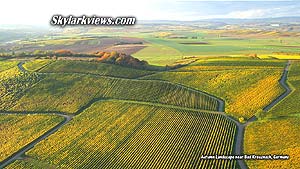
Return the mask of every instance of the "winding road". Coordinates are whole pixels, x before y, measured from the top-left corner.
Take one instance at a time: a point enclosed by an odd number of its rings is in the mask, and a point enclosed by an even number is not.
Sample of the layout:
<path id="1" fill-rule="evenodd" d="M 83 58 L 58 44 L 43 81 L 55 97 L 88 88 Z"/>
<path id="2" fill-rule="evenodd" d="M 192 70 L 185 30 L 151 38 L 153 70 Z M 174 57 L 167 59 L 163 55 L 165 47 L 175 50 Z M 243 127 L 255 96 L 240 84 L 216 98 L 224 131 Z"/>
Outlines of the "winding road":
<path id="1" fill-rule="evenodd" d="M 62 127 L 70 121 L 71 121 L 74 116 L 80 113 L 90 106 L 95 102 L 102 99 L 93 99 L 86 105 L 81 108 L 73 115 L 68 115 L 64 113 L 54 113 L 52 112 L 48 114 L 52 114 L 64 117 L 66 119 L 39 137 L 16 152 L 0 163 L 0 168 L 3 168 L 8 165 L 14 161 L 18 159 L 22 159 L 22 157 L 25 153 L 36 145 L 36 144 L 45 139 L 52 134 Z M 235 139 L 235 148 L 234 153 L 237 155 L 243 155 L 243 144 L 245 128 L 248 124 L 258 119 L 255 116 L 251 117 L 244 125 L 226 114 L 224 109 L 225 107 L 225 102 L 221 99 L 215 96 L 205 93 L 210 96 L 217 100 L 219 104 L 217 112 L 210 112 L 213 113 L 217 113 L 222 115 L 234 122 L 237 126 L 237 133 Z M 287 96 L 292 91 L 286 83 L 287 79 L 288 71 L 291 63 L 289 60 L 283 72 L 283 74 L 279 82 L 285 88 L 285 92 L 278 97 L 263 109 L 264 111 L 268 111 Z M 238 164 L 241 169 L 246 169 L 248 168 L 244 160 L 238 160 Z M 18 64 L 18 68 L 23 72 L 27 72 L 23 65 L 26 61 L 22 61 Z M 42 113 L 29 112 L 27 113 L 21 113 L 24 114 L 46 114 L 48 112 Z M 203 93 L 205 92 L 194 89 L 178 84 L 183 87 Z M 17 114 L 15 113 L 10 113 L 6 112 L 0 114 Z M 146 102 L 143 104 L 152 104 L 147 102 Z M 167 106 L 169 105 L 164 105 Z"/>
<path id="2" fill-rule="evenodd" d="M 291 63 L 291 61 L 289 60 L 286 65 L 283 71 L 283 73 L 279 81 L 280 85 L 285 89 L 284 93 L 283 93 L 271 102 L 270 104 L 263 108 L 263 111 L 266 112 L 270 110 L 272 108 L 278 103 L 286 97 L 291 93 L 292 89 L 290 89 L 286 81 L 287 81 L 288 77 L 288 73 Z M 238 122 L 234 119 L 230 118 L 237 124 L 238 130 L 238 132 L 236 137 L 235 152 L 236 155 L 241 155 L 243 154 L 243 150 L 244 136 L 246 126 L 253 122 L 257 120 L 257 118 L 255 115 L 248 119 L 246 123 L 243 124 Z M 248 168 L 244 160 L 238 160 L 238 163 L 241 169 L 246 169 Z"/>
<path id="3" fill-rule="evenodd" d="M 65 120 L 61 122 L 57 125 L 39 137 L 37 138 L 33 141 L 22 148 L 15 153 L 10 156 L 5 160 L 0 163 L 0 168 L 3 168 L 8 165 L 14 161 L 18 159 L 22 159 L 22 155 L 26 152 L 32 148 L 38 143 L 46 138 L 50 135 L 57 131 L 59 129 L 71 120 L 73 116 L 60 113 L 51 113 L 51 114 L 60 116 L 65 118 Z M 44 115 L 48 113 L 0 113 L 1 114 L 44 114 Z"/>
<path id="4" fill-rule="evenodd" d="M 25 153 L 26 152 L 35 146 L 36 144 L 45 139 L 52 134 L 62 127 L 70 121 L 71 121 L 74 115 L 68 115 L 64 113 L 57 113 L 53 112 L 47 113 L 48 112 L 43 113 L 31 112 L 23 113 L 25 112 L 20 113 L 14 112 L 15 113 L 6 112 L 0 113 L 1 114 L 20 114 L 24 115 L 29 114 L 50 114 L 59 116 L 64 117 L 64 121 L 61 122 L 54 127 L 31 142 L 4 160 L 0 163 L 0 169 L 3 168 L 8 165 L 14 161 L 18 159 L 22 159 L 22 157 Z M 25 62 L 26 61 L 22 61 L 18 64 L 18 68 L 23 72 L 26 72 L 25 67 L 24 69 L 23 65 Z"/>
<path id="5" fill-rule="evenodd" d="M 272 108 L 279 102 L 289 95 L 292 91 L 292 90 L 288 85 L 286 82 L 288 77 L 287 75 L 288 75 L 289 68 L 291 64 L 291 61 L 289 60 L 284 70 L 281 78 L 279 82 L 281 85 L 285 90 L 285 92 L 283 93 L 278 97 L 274 100 L 262 110 L 266 111 L 265 112 L 270 110 Z"/>

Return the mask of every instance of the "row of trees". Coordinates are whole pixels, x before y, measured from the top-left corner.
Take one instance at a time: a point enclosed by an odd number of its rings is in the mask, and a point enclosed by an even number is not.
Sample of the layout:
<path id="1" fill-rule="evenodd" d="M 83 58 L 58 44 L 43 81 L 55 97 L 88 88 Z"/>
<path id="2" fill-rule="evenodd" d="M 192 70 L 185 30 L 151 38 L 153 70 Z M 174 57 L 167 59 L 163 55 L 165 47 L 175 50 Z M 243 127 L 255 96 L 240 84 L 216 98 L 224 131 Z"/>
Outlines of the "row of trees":
<path id="1" fill-rule="evenodd" d="M 95 56 L 92 54 L 85 54 L 73 53 L 72 51 L 68 50 L 58 50 L 54 51 L 50 50 L 36 50 L 32 52 L 22 51 L 24 52 L 13 52 L 15 51 L 8 52 L 4 52 L 0 53 L 0 57 L 46 57 L 61 56 L 59 57 L 66 56 L 82 57 L 86 57 Z"/>
<path id="2" fill-rule="evenodd" d="M 110 52 L 106 52 L 100 51 L 102 52 L 96 52 L 96 56 L 99 58 L 96 60 L 103 62 L 120 65 L 124 66 L 128 66 L 136 68 L 140 68 L 144 69 L 147 68 L 148 64 L 148 62 L 146 61 L 140 61 L 139 59 L 135 58 L 130 55 L 126 55 L 125 53 L 118 53 L 115 51 Z"/>
<path id="3" fill-rule="evenodd" d="M 149 65 L 147 61 L 137 59 L 130 55 L 128 55 L 124 53 L 119 53 L 115 51 L 109 52 L 107 52 L 101 51 L 89 54 L 77 53 L 71 52 L 73 51 L 62 49 L 64 50 L 58 50 L 54 51 L 50 50 L 36 50 L 32 52 L 22 52 L 14 53 L 16 52 L 4 53 L 0 53 L 0 57 L 10 58 L 13 57 L 31 57 L 40 58 L 42 57 L 56 59 L 59 57 L 94 57 L 98 58 L 95 60 L 102 62 L 113 64 L 140 69 L 155 70 L 166 70 L 175 69 L 184 66 L 184 64 L 166 65 L 165 67 L 161 67 L 153 66 Z"/>

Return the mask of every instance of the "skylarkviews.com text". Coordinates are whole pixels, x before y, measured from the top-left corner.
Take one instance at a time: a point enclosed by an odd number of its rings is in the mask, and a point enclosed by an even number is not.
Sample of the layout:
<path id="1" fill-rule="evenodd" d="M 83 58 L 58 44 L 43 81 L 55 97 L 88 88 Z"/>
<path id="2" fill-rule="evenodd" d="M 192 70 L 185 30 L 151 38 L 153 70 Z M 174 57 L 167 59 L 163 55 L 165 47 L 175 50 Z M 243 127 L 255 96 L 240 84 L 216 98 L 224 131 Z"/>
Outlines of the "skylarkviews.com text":
<path id="1" fill-rule="evenodd" d="M 95 16 L 84 16 L 86 15 L 78 16 L 79 17 L 71 15 L 67 16 L 57 15 L 53 15 L 51 19 L 50 24 L 54 26 L 59 26 L 64 27 L 68 25 L 73 26 L 79 25 L 83 25 L 108 26 L 117 26 L 134 25 L 136 22 L 136 18 L 134 17 L 115 17 L 117 18 L 109 17 L 102 17 L 94 15 Z"/>

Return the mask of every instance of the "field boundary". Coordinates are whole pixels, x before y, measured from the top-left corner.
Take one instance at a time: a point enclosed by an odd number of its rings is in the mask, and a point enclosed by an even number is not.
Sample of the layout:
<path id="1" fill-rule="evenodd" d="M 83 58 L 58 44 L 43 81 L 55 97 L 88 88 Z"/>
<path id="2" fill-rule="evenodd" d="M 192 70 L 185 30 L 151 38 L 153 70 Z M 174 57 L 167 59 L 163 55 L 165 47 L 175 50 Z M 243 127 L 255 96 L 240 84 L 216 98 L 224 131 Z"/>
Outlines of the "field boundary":
<path id="1" fill-rule="evenodd" d="M 133 78 L 128 78 L 116 77 L 105 75 L 101 75 L 89 73 L 75 73 L 77 72 L 71 73 L 46 73 L 36 72 L 34 73 L 41 74 L 65 74 L 70 75 L 68 74 L 88 75 L 93 76 L 106 78 L 111 79 L 122 79 L 134 81 L 154 81 L 163 83 L 168 84 L 176 85 L 185 89 L 199 93 L 211 98 L 217 101 L 218 103 L 218 111 L 220 112 L 224 112 L 225 110 L 225 104 L 224 100 L 218 97 L 208 93 L 204 91 L 197 90 L 197 89 L 182 85 L 182 84 L 165 81 L 165 80 L 139 79 L 141 77 Z M 24 72 L 28 72 L 23 66 L 23 64 L 26 62 L 20 62 L 18 65 L 19 69 Z M 51 62 L 50 64 L 54 63 L 55 62 Z M 153 74 L 155 74 L 154 72 Z"/>
<path id="2" fill-rule="evenodd" d="M 291 93 L 294 91 L 290 88 L 290 84 L 288 82 L 288 77 L 289 69 L 291 65 L 291 60 L 288 60 L 288 61 L 284 69 L 281 77 L 279 81 L 280 85 L 286 90 L 283 93 L 273 100 L 273 101 L 263 108 L 264 113 L 265 113 L 270 110 L 287 97 Z M 243 130 L 240 134 L 242 137 L 240 149 L 240 152 L 243 152 L 244 146 L 244 140 L 245 128 L 251 123 L 258 120 L 258 119 L 255 114 L 252 117 L 248 119 L 246 123 L 240 125 Z M 240 167 L 243 169 L 247 169 L 248 167 L 244 160 L 243 162 L 240 163 Z"/>
<path id="3" fill-rule="evenodd" d="M 95 98 L 91 100 L 77 111 L 73 114 L 69 114 L 61 112 L 57 113 L 46 111 L 44 113 L 30 112 L 26 113 L 29 114 L 54 114 L 62 116 L 66 119 L 55 127 L 48 131 L 37 139 L 30 143 L 8 158 L 1 164 L 0 168 L 5 166 L 18 159 L 35 145 L 49 136 L 65 125 L 67 123 L 72 120 L 72 118 L 87 109 L 96 102 L 101 101 L 118 101 L 130 103 L 140 104 L 171 108 L 180 109 L 199 112 L 215 114 L 219 114 L 231 121 L 236 125 L 237 129 L 237 133 L 234 139 L 234 148 L 233 153 L 237 155 L 241 155 L 243 151 L 243 143 L 245 128 L 250 122 L 257 120 L 258 119 L 254 116 L 248 120 L 244 125 L 232 117 L 225 113 L 225 101 L 215 96 L 199 90 L 192 88 L 176 83 L 172 83 L 167 81 L 161 80 L 153 80 L 137 79 L 123 78 L 107 76 L 103 76 L 95 74 L 83 73 L 76 73 L 75 74 L 86 75 L 90 75 L 99 77 L 100 76 L 105 78 L 116 79 L 124 79 L 136 81 L 156 81 L 164 83 L 172 84 L 177 85 L 185 89 L 189 90 L 206 95 L 207 96 L 214 99 L 218 102 L 218 111 L 213 111 L 189 108 L 177 106 L 166 104 L 139 101 L 131 100 L 113 99 L 107 98 Z M 247 168 L 247 166 L 244 160 L 237 160 L 238 164 L 242 169 Z M 22 65 L 26 62 L 21 62 L 17 65 L 22 72 L 27 72 Z M 45 73 L 35 72 L 41 74 L 74 74 L 74 73 Z M 281 77 L 283 78 L 288 75 L 285 74 Z M 17 112 L 12 113 L 6 113 L 9 114 L 16 114 Z M 287 71 L 286 67 L 283 71 Z M 24 112 L 21 114 L 26 114 Z"/>
<path id="4" fill-rule="evenodd" d="M 51 114 L 43 113 L 36 113 L 38 112 L 32 113 L 33 112 L 27 113 L 15 113 L 17 112 L 10 113 L 6 112 L 4 113 L 0 113 L 0 114 L 7 115 L 13 114 L 18 115 L 38 114 L 47 115 L 55 115 L 59 116 L 64 117 L 64 120 L 46 132 L 35 139 L 31 142 L 20 149 L 19 150 L 8 157 L 0 163 L 0 168 L 3 168 L 10 164 L 16 160 L 22 158 L 22 155 L 26 152 L 31 149 L 37 144 L 46 138 L 50 135 L 54 133 L 63 126 L 70 121 L 73 117 L 73 116 L 63 114 L 59 113 L 49 113 Z"/>
<path id="5" fill-rule="evenodd" d="M 286 97 L 293 91 L 290 87 L 291 86 L 287 83 L 288 77 L 289 69 L 291 65 L 291 61 L 289 60 L 287 63 L 286 67 L 285 67 L 282 75 L 279 81 L 280 85 L 286 90 L 283 93 L 276 98 L 268 105 L 263 108 L 263 111 L 267 112 L 268 111 L 272 109 L 274 107 L 282 100 Z"/>
<path id="6" fill-rule="evenodd" d="M 199 109 L 187 108 L 183 107 L 157 103 L 147 102 L 141 102 L 132 100 L 110 99 L 100 98 L 97 98 L 93 99 L 88 103 L 77 111 L 74 115 L 72 114 L 68 114 L 63 112 L 47 111 L 42 112 L 28 111 L 29 112 L 23 111 L 4 111 L 0 112 L 2 114 L 23 114 L 21 115 L 34 114 L 53 115 L 57 115 L 61 116 L 65 118 L 65 120 L 61 122 L 57 125 L 40 136 L 36 139 L 19 150 L 4 160 L 0 163 L 0 168 L 3 168 L 8 165 L 15 161 L 15 160 L 22 159 L 22 157 L 27 151 L 31 149 L 37 144 L 52 134 L 53 134 L 62 127 L 70 121 L 77 115 L 78 115 L 87 109 L 95 103 L 101 101 L 114 101 L 131 103 L 136 104 L 150 105 L 158 107 L 163 107 L 176 109 L 180 109 L 198 112 L 201 113 L 219 114 L 232 121 L 236 124 L 238 123 L 223 112 L 219 112 L 204 110 Z"/>

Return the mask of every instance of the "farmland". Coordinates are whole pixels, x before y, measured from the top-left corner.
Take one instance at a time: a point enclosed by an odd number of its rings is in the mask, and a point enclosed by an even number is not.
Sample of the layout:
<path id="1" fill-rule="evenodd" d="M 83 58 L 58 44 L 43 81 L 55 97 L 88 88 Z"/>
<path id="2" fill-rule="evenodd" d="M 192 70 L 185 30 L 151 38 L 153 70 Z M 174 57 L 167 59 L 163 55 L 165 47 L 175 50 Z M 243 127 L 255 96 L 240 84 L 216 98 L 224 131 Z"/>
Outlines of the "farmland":
<path id="1" fill-rule="evenodd" d="M 36 164 L 48 164 L 52 167 L 74 168 L 91 167 L 95 166 L 128 168 L 137 167 L 152 167 L 159 168 L 166 167 L 170 168 L 177 167 L 204 167 L 212 165 L 227 168 L 235 168 L 236 164 L 234 161 L 194 161 L 194 159 L 199 159 L 201 155 L 206 154 L 220 153 L 229 154 L 233 151 L 233 137 L 235 133 L 235 124 L 223 116 L 218 114 L 204 113 L 200 111 L 193 110 L 186 110 L 178 108 L 166 108 L 158 106 L 118 101 L 101 101 L 93 104 L 58 132 L 39 144 L 33 149 L 27 153 L 29 160 L 23 161 L 17 161 L 7 168 L 24 167 L 35 164 L 29 162 L 34 160 Z M 204 132 L 207 130 L 211 132 Z"/>
<path id="2" fill-rule="evenodd" d="M 52 62 L 53 62 L 52 60 L 48 59 L 35 59 L 37 60 L 34 60 L 30 61 L 24 63 L 26 64 L 23 64 L 23 66 L 26 70 L 31 72 L 35 72 L 46 66 Z"/>
<path id="3" fill-rule="evenodd" d="M 190 108 L 196 108 L 206 110 L 218 110 L 218 101 L 206 94 L 178 85 L 162 81 L 137 80 L 103 77 L 90 75 L 74 74 L 49 74 L 36 85 L 32 88 L 30 88 L 11 110 L 16 111 L 28 110 L 31 111 L 60 111 L 68 113 L 74 113 L 87 104 L 95 98 L 108 98 L 132 100 L 168 104 L 176 106 L 180 106 Z"/>
<path id="4" fill-rule="evenodd" d="M 25 91 L 26 90 L 39 81 L 42 77 L 36 74 L 34 74 L 22 73 L 17 66 L 17 62 L 15 62 L 13 67 L 1 72 L 0 73 L 0 110 L 7 110 L 14 105 L 15 105 L 16 101 L 20 98 Z"/>
<path id="5" fill-rule="evenodd" d="M 270 161 L 266 160 L 252 161 L 251 160 L 247 161 L 249 168 L 276 168 L 284 166 L 289 166 L 289 168 L 299 168 L 299 162 L 300 158 L 299 154 L 300 148 L 299 150 L 300 143 L 297 138 L 300 133 L 299 130 L 299 116 L 292 118 L 286 118 L 286 117 L 274 119 L 269 119 L 253 123 L 248 126 L 247 127 L 245 138 L 245 153 L 250 154 L 266 154 L 289 155 L 291 160 L 282 160 Z"/>
<path id="6" fill-rule="evenodd" d="M 60 116 L 46 115 L 34 115 L 36 114 L 28 115 L 22 115 L 4 114 L 0 114 L 0 126 L 1 130 L 0 137 L 1 146 L 0 151 L 0 161 L 2 161 L 38 137 L 56 125 L 63 120 Z"/>
<path id="7" fill-rule="evenodd" d="M 264 107 L 274 98 L 281 94 L 282 90 L 278 82 L 280 78 L 285 62 L 276 60 L 261 60 L 241 58 L 213 58 L 209 59 L 201 59 L 191 65 L 175 70 L 176 71 L 163 72 L 148 76 L 143 77 L 143 79 L 154 79 L 165 80 L 185 85 L 203 91 L 207 92 L 224 99 L 226 104 L 226 112 L 235 117 L 241 117 L 249 118 Z M 251 102 L 247 101 L 251 100 Z"/>
<path id="8" fill-rule="evenodd" d="M 300 63 L 296 61 L 294 62 L 292 62 L 292 63 L 289 74 L 288 75 L 288 82 L 293 91 L 288 97 L 279 104 L 272 109 L 271 111 L 266 114 L 266 117 L 278 117 L 283 116 L 296 115 L 300 113 L 298 110 L 299 110 L 299 104 L 292 104 L 294 103 L 298 103 L 300 100 L 300 96 L 299 98 L 300 92 L 299 86 L 300 84 Z"/>
<path id="9" fill-rule="evenodd" d="M 248 168 L 299 168 L 299 117 L 299 109 L 300 62 L 292 59 L 300 59 L 299 42 L 300 34 L 281 27 L 277 32 L 269 26 L 254 25 L 261 30 L 239 25 L 227 25 L 221 22 L 208 23 L 204 22 L 190 23 L 181 22 L 185 24 L 172 23 L 136 25 L 128 29 L 121 27 L 87 27 L 83 29 L 75 27 L 61 29 L 39 36 L 26 36 L 26 38 L 6 41 L 0 44 L 0 126 L 1 132 L 0 142 L 5 144 L 0 150 L 0 168 L 150 168 Z M 290 160 L 204 160 L 201 156 L 228 155 L 240 155 L 242 154 L 268 155 L 273 154 L 286 154 L 290 156 Z M 292 90 L 287 96 L 280 98 L 286 89 L 281 80 L 286 74 L 289 67 L 287 82 Z M 274 101 L 279 98 L 279 103 Z M 265 108 L 270 105 L 270 110 Z"/>
<path id="10" fill-rule="evenodd" d="M 2 81 L 8 79 L 12 77 L 14 77 L 20 74 L 20 72 L 18 68 L 17 67 L 17 63 L 18 65 L 19 61 L 11 61 L 3 60 L 1 61 L 0 59 L 0 81 Z"/>
<path id="11" fill-rule="evenodd" d="M 119 66 L 111 64 L 83 61 L 77 61 L 67 60 L 65 61 L 57 61 L 47 66 L 40 70 L 41 73 L 81 73 L 98 75 L 105 76 L 116 77 L 131 78 L 135 78 L 151 74 L 156 72 L 151 71 L 135 69 Z"/>
<path id="12" fill-rule="evenodd" d="M 274 108 L 262 115 L 262 120 L 253 123 L 247 126 L 245 136 L 245 152 L 251 154 L 255 153 L 258 154 L 263 154 L 267 153 L 272 154 L 286 154 L 290 156 L 290 160 L 277 161 L 273 162 L 264 160 L 257 162 L 247 161 L 249 168 L 275 168 L 283 166 L 290 166 L 290 168 L 299 168 L 299 164 L 298 162 L 300 158 L 299 153 L 299 149 L 300 141 L 296 138 L 300 134 L 299 129 L 299 104 L 291 104 L 299 102 L 299 96 L 298 92 L 299 88 L 299 62 L 296 61 L 292 63 L 288 77 L 288 81 L 293 91 L 289 96 L 274 107 Z"/>
<path id="13" fill-rule="evenodd" d="M 279 54 L 275 53 L 284 51 L 288 53 L 300 53 L 296 48 L 286 46 L 292 46 L 300 42 L 296 39 L 290 38 L 286 38 L 283 45 L 278 38 L 270 38 L 266 39 L 258 38 L 239 38 L 221 37 L 217 37 L 220 35 L 216 35 L 209 33 L 200 35 L 196 33 L 192 35 L 186 36 L 189 33 L 184 32 L 180 35 L 188 37 L 183 39 L 175 39 L 169 38 L 155 37 L 145 38 L 151 45 L 135 53 L 134 56 L 140 59 L 148 60 L 149 63 L 161 65 L 169 64 L 186 56 L 233 56 L 244 57 L 250 54 L 256 53 L 259 57 L 264 58 L 268 58 L 272 57 L 286 59 L 299 59 L 299 54 L 289 55 Z M 190 39 L 195 36 L 198 39 Z"/>
<path id="14" fill-rule="evenodd" d="M 2 72 L 11 68 L 15 67 L 17 65 L 18 61 L 7 61 L 3 60 L 2 62 L 0 59 L 0 72 Z"/>

